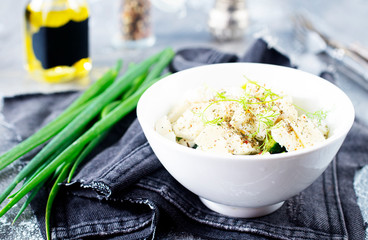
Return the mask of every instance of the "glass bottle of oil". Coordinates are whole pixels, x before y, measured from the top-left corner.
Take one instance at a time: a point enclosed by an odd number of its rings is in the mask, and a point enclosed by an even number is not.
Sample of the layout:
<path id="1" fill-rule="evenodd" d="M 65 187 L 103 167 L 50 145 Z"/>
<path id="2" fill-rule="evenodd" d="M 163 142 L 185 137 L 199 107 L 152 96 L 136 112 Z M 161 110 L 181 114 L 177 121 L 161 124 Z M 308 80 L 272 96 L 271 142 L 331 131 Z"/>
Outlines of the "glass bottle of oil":
<path id="1" fill-rule="evenodd" d="M 35 79 L 53 83 L 63 82 L 77 79 L 81 79 L 87 76 L 92 66 L 89 54 L 88 31 L 89 10 L 88 9 L 87 0 L 32 0 L 26 5 L 25 16 L 25 44 L 27 69 Z"/>

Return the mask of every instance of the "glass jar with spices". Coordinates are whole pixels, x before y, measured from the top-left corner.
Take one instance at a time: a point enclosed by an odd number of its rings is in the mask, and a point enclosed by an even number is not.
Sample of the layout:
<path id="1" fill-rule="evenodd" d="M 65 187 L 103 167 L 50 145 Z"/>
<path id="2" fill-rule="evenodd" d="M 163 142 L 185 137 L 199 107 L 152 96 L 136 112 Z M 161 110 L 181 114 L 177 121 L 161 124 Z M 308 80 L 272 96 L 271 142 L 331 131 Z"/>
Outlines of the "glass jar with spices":
<path id="1" fill-rule="evenodd" d="M 135 48 L 152 46 L 155 42 L 155 39 L 152 28 L 151 8 L 151 4 L 150 0 L 121 0 L 120 23 L 120 33 L 115 44 L 119 47 L 121 46 L 129 48 Z"/>
<path id="2" fill-rule="evenodd" d="M 25 16 L 25 44 L 27 69 L 35 79 L 53 83 L 63 82 L 83 78 L 87 76 L 92 67 L 89 55 L 88 27 L 89 13 L 87 0 L 32 0 L 26 5 Z"/>

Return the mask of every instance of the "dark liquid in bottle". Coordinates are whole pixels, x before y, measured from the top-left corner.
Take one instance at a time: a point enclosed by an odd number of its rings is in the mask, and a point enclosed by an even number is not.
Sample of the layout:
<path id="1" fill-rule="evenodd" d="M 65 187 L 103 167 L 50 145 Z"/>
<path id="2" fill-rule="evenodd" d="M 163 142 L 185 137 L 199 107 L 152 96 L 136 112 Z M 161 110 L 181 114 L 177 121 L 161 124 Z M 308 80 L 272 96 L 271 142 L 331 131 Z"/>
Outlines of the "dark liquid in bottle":
<path id="1" fill-rule="evenodd" d="M 33 9 L 31 4 L 26 6 L 25 17 L 26 22 L 25 35 L 25 45 L 27 64 L 27 69 L 35 79 L 52 83 L 64 82 L 76 79 L 89 80 L 85 78 L 88 74 L 92 66 L 88 51 L 89 42 L 88 41 L 88 27 L 89 13 L 86 4 L 73 9 L 66 7 L 59 10 L 58 8 L 52 9 Z"/>
<path id="2" fill-rule="evenodd" d="M 46 69 L 58 66 L 71 66 L 79 60 L 84 58 L 88 58 L 88 18 L 85 20 L 80 22 L 70 21 L 66 24 L 60 27 L 55 28 L 51 27 L 41 27 L 37 33 L 32 36 L 32 45 L 35 56 L 41 63 L 43 68 Z"/>

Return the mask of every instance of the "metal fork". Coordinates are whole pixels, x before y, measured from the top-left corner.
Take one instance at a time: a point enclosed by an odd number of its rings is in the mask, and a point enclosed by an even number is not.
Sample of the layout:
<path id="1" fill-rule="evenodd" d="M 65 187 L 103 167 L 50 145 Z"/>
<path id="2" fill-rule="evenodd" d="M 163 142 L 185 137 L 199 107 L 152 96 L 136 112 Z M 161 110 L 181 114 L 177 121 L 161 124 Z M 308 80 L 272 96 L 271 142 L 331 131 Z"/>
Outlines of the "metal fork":
<path id="1" fill-rule="evenodd" d="M 294 30 L 296 35 L 296 39 L 299 43 L 302 50 L 311 52 L 317 54 L 322 52 L 334 60 L 334 65 L 336 69 L 368 90 L 368 49 L 358 44 L 354 44 L 346 46 L 331 38 L 317 29 L 305 15 L 298 13 L 291 17 L 294 24 Z"/>

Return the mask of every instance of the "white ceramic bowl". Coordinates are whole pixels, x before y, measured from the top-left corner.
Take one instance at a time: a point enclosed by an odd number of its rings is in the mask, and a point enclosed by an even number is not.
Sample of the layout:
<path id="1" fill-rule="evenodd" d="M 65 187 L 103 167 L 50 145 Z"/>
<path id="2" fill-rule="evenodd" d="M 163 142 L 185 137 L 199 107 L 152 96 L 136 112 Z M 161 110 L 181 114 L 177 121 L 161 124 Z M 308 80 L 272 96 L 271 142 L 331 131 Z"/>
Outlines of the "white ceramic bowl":
<path id="1" fill-rule="evenodd" d="M 229 63 L 204 66 L 190 69 L 173 74 L 157 82 L 144 93 L 138 104 L 137 111 L 138 119 L 153 150 L 163 165 L 172 176 L 185 187 L 199 196 L 202 201 L 208 208 L 225 215 L 236 217 L 256 217 L 268 214 L 280 208 L 284 201 L 302 191 L 315 181 L 327 167 L 341 146 L 354 121 L 354 108 L 348 97 L 336 86 L 317 76 L 295 69 L 271 65 L 248 63 Z M 205 85 L 212 87 L 242 86 L 245 82 L 244 75 L 253 80 L 266 83 L 271 89 L 281 89 L 288 95 L 292 96 L 295 104 L 311 112 L 323 109 L 328 111 L 328 116 L 326 120 L 330 129 L 330 136 L 325 142 L 310 148 L 281 154 L 267 155 L 220 155 L 185 147 L 169 140 L 157 133 L 154 128 L 155 122 L 161 117 L 167 114 L 173 106 L 183 100 L 184 93 Z"/>

